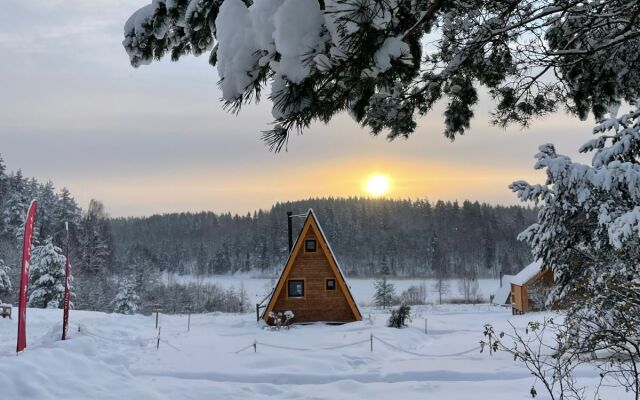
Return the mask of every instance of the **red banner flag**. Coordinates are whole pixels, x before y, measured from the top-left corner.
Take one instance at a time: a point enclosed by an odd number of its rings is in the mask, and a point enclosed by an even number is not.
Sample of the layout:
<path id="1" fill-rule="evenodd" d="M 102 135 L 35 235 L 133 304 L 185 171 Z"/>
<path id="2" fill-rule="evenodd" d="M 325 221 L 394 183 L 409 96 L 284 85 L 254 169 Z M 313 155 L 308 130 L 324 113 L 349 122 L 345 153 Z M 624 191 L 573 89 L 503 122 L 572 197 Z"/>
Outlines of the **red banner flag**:
<path id="1" fill-rule="evenodd" d="M 19 298 L 18 328 L 17 347 L 17 352 L 23 351 L 26 347 L 26 318 L 27 298 L 31 252 L 32 241 L 37 209 L 37 201 L 34 200 L 30 205 L 25 222 L 24 228 L 23 247 L 21 267 L 21 276 Z"/>
<path id="2" fill-rule="evenodd" d="M 69 249 L 69 240 L 68 223 L 65 223 L 67 233 L 66 256 L 65 277 L 66 275 L 65 285 L 65 289 L 63 307 L 63 325 L 62 340 L 66 340 L 66 336 L 68 327 L 69 312 L 70 302 L 70 272 Z"/>

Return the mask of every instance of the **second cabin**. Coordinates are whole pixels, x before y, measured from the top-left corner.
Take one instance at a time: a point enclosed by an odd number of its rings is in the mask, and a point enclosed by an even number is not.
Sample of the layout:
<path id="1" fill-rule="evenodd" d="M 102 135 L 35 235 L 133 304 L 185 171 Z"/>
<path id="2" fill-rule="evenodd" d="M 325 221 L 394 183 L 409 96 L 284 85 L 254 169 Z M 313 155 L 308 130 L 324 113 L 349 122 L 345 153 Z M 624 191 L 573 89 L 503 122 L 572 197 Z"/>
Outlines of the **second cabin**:
<path id="1" fill-rule="evenodd" d="M 272 324 L 270 312 L 281 313 L 292 312 L 294 316 L 290 323 L 310 323 L 315 322 L 342 323 L 360 321 L 362 317 L 335 257 L 313 211 L 309 210 L 301 231 L 295 243 L 262 317 L 268 324 Z"/>

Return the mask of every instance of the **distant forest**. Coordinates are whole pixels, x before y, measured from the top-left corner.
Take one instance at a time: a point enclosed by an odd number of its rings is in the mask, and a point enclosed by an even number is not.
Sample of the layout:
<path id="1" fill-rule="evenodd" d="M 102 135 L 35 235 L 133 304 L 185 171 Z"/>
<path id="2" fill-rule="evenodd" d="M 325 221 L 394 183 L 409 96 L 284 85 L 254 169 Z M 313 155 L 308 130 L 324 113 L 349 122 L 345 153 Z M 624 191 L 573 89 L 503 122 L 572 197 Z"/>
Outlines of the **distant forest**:
<path id="1" fill-rule="evenodd" d="M 438 276 L 453 277 L 471 274 L 478 277 L 497 277 L 502 270 L 506 274 L 516 272 L 532 260 L 528 246 L 518 241 L 517 234 L 535 221 L 535 210 L 516 206 L 494 206 L 471 201 L 457 202 L 355 198 L 321 198 L 275 204 L 269 211 L 261 210 L 246 215 L 218 214 L 211 212 L 167 214 L 141 218 L 119 218 L 110 220 L 114 250 L 114 261 L 119 268 L 139 264 L 153 265 L 160 270 L 183 274 L 202 275 L 244 273 L 263 276 L 273 276 L 279 272 L 288 254 L 286 211 L 303 215 L 309 208 L 313 208 L 345 273 L 350 276 L 367 277 L 378 276 L 383 273 L 396 276 Z M 304 218 L 294 218 L 294 240 L 301 227 Z"/>

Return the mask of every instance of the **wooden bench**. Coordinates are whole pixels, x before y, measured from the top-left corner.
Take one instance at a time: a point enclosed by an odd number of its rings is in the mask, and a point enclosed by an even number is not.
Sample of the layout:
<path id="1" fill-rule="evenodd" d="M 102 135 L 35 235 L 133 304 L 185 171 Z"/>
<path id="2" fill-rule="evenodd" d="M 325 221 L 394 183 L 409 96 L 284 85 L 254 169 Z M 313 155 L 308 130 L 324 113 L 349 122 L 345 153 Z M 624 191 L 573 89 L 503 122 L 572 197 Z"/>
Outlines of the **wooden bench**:
<path id="1" fill-rule="evenodd" d="M 12 311 L 12 305 L 8 304 L 0 304 L 0 315 L 3 318 L 9 317 L 9 319 L 12 319 L 11 315 Z"/>

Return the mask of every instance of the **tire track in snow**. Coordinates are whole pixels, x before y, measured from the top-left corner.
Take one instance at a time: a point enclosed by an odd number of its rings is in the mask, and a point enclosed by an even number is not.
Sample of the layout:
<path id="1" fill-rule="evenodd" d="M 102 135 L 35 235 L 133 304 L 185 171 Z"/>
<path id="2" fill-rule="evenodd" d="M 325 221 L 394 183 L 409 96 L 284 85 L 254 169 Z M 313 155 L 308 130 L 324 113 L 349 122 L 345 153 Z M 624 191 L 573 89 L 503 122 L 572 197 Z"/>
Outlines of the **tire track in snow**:
<path id="1" fill-rule="evenodd" d="M 160 378 L 165 377 L 186 380 L 202 380 L 216 382 L 221 382 L 255 384 L 282 384 L 293 385 L 328 384 L 343 381 L 353 381 L 361 383 L 391 383 L 414 382 L 458 382 L 503 381 L 516 380 L 530 378 L 531 374 L 527 371 L 502 371 L 498 373 L 468 372 L 457 372 L 449 370 L 419 371 L 409 371 L 385 374 L 373 373 L 329 375 L 281 373 L 241 374 L 231 374 L 212 372 L 166 371 L 157 372 L 140 370 L 130 371 L 134 376 Z"/>

